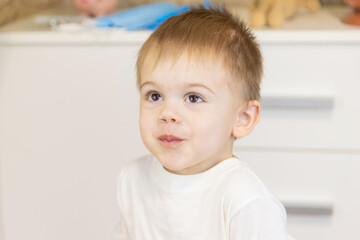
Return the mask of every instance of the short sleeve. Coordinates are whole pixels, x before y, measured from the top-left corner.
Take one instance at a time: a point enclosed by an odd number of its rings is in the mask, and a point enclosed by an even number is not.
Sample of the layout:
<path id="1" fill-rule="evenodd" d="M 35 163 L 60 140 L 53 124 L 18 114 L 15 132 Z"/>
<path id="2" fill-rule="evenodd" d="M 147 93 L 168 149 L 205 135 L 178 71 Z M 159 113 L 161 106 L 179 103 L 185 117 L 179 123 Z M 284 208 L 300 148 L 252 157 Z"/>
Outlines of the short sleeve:
<path id="1" fill-rule="evenodd" d="M 287 219 L 285 210 L 281 203 L 270 197 L 262 197 L 251 201 L 247 204 L 231 219 L 230 226 L 230 240 L 293 240 L 293 238 L 288 235 L 286 228 Z"/>

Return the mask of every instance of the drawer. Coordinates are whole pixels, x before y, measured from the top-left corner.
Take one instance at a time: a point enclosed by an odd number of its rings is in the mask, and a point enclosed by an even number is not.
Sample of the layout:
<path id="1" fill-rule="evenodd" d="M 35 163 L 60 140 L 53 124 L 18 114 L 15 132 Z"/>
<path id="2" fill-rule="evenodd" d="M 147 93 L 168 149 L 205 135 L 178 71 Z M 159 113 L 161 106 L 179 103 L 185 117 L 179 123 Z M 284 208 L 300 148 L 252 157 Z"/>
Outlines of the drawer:
<path id="1" fill-rule="evenodd" d="M 360 143 L 359 139 L 360 133 L 360 94 L 358 94 L 360 87 L 358 72 L 358 60 L 360 56 L 360 46 L 352 45 L 345 46 L 341 45 L 306 45 L 302 46 L 292 45 L 262 45 L 265 72 L 262 87 L 262 115 L 259 123 L 251 134 L 245 138 L 237 141 L 237 146 L 249 146 L 324 149 L 335 149 L 360 150 Z"/>
<path id="2" fill-rule="evenodd" d="M 237 147 L 234 154 L 246 162 L 247 162 L 265 184 L 278 198 L 287 207 L 288 213 L 288 226 L 290 234 L 296 239 L 319 240 L 360 239 L 360 234 L 358 230 L 358 217 L 360 213 L 360 170 L 360 154 L 333 154 L 308 151 L 299 152 L 293 151 L 282 152 L 278 151 L 269 151 L 259 148 L 255 151 L 251 149 Z"/>

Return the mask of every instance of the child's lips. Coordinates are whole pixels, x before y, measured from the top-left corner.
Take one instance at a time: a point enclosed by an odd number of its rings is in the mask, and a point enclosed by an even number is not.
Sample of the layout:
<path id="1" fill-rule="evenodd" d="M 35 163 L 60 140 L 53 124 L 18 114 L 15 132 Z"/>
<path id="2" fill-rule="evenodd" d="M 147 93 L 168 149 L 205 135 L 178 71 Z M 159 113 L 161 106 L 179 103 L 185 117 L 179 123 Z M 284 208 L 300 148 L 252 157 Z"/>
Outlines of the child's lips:
<path id="1" fill-rule="evenodd" d="M 185 140 L 183 139 L 173 135 L 169 135 L 165 134 L 167 135 L 162 135 L 159 137 L 158 138 L 161 143 L 166 146 L 173 147 L 177 146 L 182 142 Z"/>

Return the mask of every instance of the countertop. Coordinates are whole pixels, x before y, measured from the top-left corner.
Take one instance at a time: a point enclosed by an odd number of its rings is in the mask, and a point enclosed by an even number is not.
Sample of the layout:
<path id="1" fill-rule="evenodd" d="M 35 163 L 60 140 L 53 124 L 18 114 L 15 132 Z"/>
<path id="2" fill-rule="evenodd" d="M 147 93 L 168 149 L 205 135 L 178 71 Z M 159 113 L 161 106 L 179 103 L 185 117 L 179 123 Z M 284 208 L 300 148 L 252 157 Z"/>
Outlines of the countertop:
<path id="1" fill-rule="evenodd" d="M 31 45 L 48 44 L 52 45 L 83 44 L 99 45 L 104 44 L 120 45 L 127 44 L 141 44 L 152 32 L 146 30 L 129 32 L 123 29 L 110 28 L 106 29 L 87 29 L 66 31 L 52 30 L 48 24 L 40 23 L 36 20 L 41 16 L 55 16 L 59 15 L 74 16 L 74 13 L 60 8 L 56 9 L 50 9 L 37 13 L 37 15 L 31 16 L 9 24 L 0 29 L 0 45 Z M 287 20 L 283 26 L 275 29 L 267 27 L 253 30 L 259 42 L 263 44 L 321 44 L 325 43 L 338 44 L 360 44 L 360 27 L 348 25 L 341 22 L 341 19 L 352 11 L 350 8 L 343 6 L 333 6 L 331 7 L 323 7 L 316 13 L 311 13 L 303 9 L 299 10 L 295 17 Z M 246 22 L 248 18 L 248 12 L 245 6 L 235 6 L 228 8 Z"/>

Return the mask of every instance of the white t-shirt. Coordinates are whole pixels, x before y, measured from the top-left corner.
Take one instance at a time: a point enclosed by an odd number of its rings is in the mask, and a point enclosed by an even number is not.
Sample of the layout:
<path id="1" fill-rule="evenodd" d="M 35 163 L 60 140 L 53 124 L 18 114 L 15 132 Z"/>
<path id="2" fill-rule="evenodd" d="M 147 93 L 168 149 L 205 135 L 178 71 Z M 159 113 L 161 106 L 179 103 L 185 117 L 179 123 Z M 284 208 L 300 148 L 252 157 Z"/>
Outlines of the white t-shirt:
<path id="1" fill-rule="evenodd" d="M 120 221 L 113 235 L 114 240 L 221 240 L 286 240 L 293 239 L 287 234 L 286 225 L 286 213 L 281 203 L 273 197 L 254 173 L 247 167 L 245 163 L 236 158 L 226 159 L 207 171 L 192 175 L 179 175 L 167 172 L 154 156 L 146 156 L 125 164 L 118 177 L 117 193 L 120 210 Z"/>

